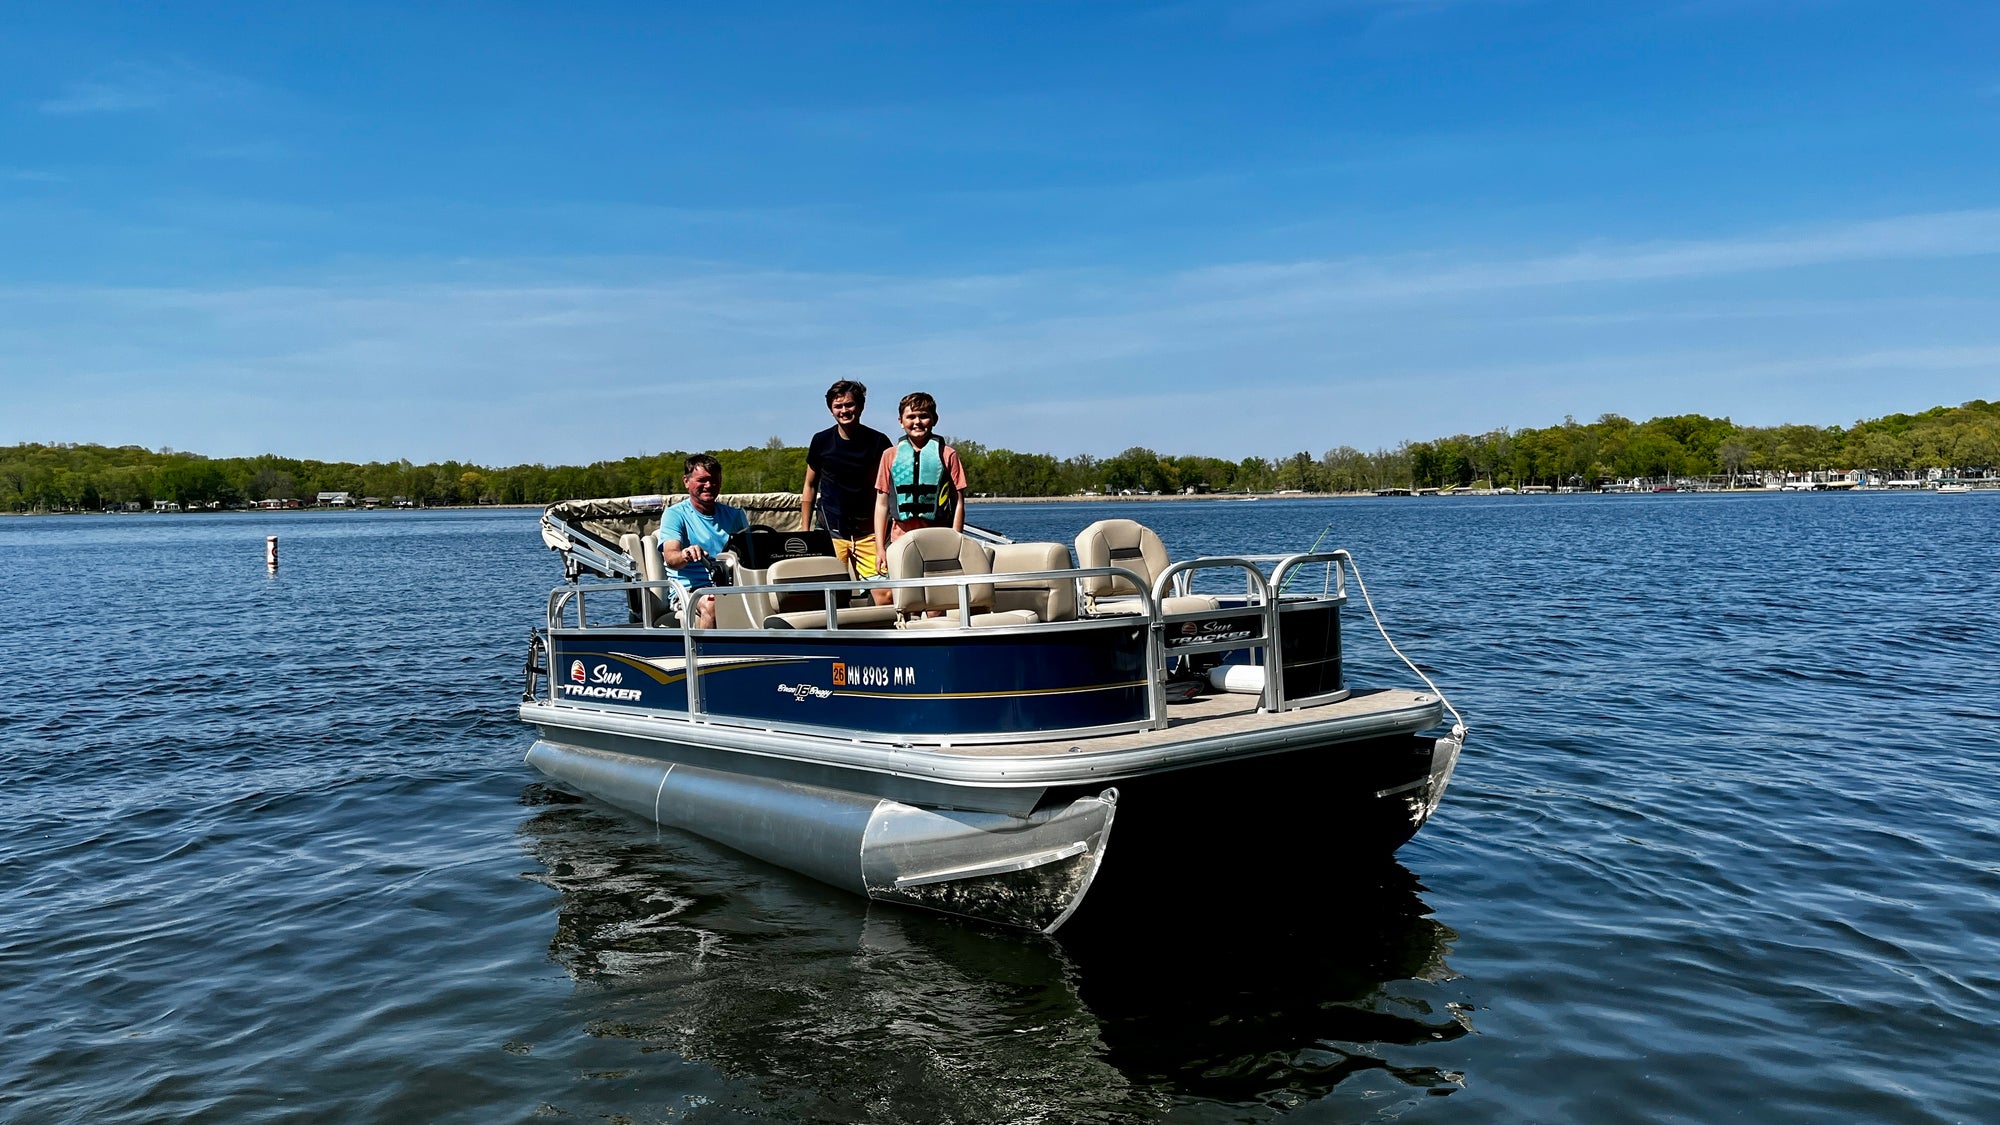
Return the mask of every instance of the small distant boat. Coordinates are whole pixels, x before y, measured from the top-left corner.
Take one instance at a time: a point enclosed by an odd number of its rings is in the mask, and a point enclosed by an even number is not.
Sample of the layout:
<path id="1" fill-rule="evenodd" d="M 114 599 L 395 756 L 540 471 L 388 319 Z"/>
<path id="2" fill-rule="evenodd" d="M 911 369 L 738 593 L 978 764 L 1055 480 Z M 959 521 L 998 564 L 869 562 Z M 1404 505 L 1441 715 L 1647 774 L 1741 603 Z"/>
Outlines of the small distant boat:
<path id="1" fill-rule="evenodd" d="M 1965 483 L 1953 482 L 1939 485 L 1935 490 L 1938 494 L 1964 494 L 1971 492 L 1971 487 Z"/>

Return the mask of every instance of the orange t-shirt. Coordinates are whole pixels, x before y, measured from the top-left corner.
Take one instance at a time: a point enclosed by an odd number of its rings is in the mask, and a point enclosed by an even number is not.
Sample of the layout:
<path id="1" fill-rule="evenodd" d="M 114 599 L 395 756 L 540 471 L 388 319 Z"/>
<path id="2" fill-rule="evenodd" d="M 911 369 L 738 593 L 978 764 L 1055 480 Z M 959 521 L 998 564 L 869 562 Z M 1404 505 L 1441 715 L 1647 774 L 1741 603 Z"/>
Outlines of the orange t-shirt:
<path id="1" fill-rule="evenodd" d="M 961 499 L 968 488 L 966 473 L 954 448 L 943 444 L 938 453 L 948 478 Z M 891 514 L 895 512 L 893 468 L 899 443 L 883 453 L 879 463 L 875 486 L 878 494 L 886 493 L 891 495 Z M 892 543 L 905 532 L 934 525 L 925 519 L 899 520 L 892 519 L 889 539 Z"/>

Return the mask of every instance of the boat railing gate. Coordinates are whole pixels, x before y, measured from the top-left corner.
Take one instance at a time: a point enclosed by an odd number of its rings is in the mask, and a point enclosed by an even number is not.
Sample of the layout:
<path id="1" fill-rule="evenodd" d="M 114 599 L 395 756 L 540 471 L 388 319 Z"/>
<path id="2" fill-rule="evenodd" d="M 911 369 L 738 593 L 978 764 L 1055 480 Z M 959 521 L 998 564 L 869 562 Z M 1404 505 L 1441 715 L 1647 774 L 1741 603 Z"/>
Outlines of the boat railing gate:
<path id="1" fill-rule="evenodd" d="M 741 586 L 732 585 L 705 587 L 695 592 L 700 596 L 735 597 L 757 594 L 794 596 L 817 593 L 822 596 L 830 627 L 836 624 L 837 599 L 854 591 L 944 586 L 957 588 L 961 624 L 969 628 L 971 615 L 970 587 L 1024 581 L 1074 580 L 1104 576 L 1120 578 L 1142 593 L 1144 613 L 1111 615 L 1068 622 L 1040 623 L 1019 627 L 1129 625 L 1145 621 L 1151 628 L 1146 661 L 1153 686 L 1146 720 L 1124 730 L 1167 726 L 1162 680 L 1165 667 L 1157 598 L 1146 592 L 1145 577 L 1122 567 L 1103 567 L 862 581 L 854 579 Z M 591 629 L 585 607 L 585 595 L 625 594 L 637 590 L 656 590 L 664 601 L 677 584 L 671 580 L 575 583 L 555 588 L 548 599 L 547 629 Z M 635 623 L 628 620 L 599 628 L 636 628 L 680 634 L 689 668 L 699 667 L 700 640 L 705 633 L 736 638 L 765 630 L 705 630 L 693 627 L 684 613 L 680 625 L 662 625 L 650 620 Z M 704 711 L 701 676 L 686 677 L 689 720 L 713 721 Z M 575 622 L 566 625 L 564 618 L 573 609 Z"/>
<path id="2" fill-rule="evenodd" d="M 1260 707 L 1275 713 L 1345 696 L 1342 692 L 1291 699 L 1285 695 L 1282 671 L 1282 609 L 1285 591 L 1304 566 L 1327 565 L 1320 598 L 1345 605 L 1345 566 L 1351 558 L 1345 549 L 1329 552 L 1197 558 L 1170 564 L 1155 580 L 1152 590 L 1153 659 L 1164 669 L 1169 650 L 1168 628 L 1191 624 L 1199 630 L 1208 625 L 1240 622 L 1253 615 L 1261 624 L 1250 636 L 1236 639 L 1226 635 L 1236 630 L 1207 629 L 1220 638 L 1171 648 L 1173 657 L 1249 649 L 1265 671 Z M 1233 569 L 1245 574 L 1247 608 L 1163 614 L 1157 608 L 1171 592 L 1186 593 L 1196 572 Z M 1155 714 L 1159 725 L 1165 726 L 1165 676 L 1154 675 Z M 1272 567 L 1268 579 L 1262 567 Z"/>

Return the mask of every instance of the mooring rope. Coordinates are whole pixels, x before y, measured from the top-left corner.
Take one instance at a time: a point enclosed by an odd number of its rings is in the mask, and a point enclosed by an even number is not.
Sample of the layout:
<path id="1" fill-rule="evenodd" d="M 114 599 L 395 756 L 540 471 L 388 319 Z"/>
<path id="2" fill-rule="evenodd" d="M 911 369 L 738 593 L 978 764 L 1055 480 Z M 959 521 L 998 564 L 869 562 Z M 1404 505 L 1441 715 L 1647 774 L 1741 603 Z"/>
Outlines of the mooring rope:
<path id="1" fill-rule="evenodd" d="M 1346 562 L 1362 595 L 1364 603 L 1380 634 L 1391 651 L 1436 695 L 1455 721 L 1452 735 L 1462 746 L 1469 729 L 1460 714 L 1437 685 L 1410 660 L 1396 645 L 1389 635 L 1374 606 L 1357 563 L 1352 556 L 1348 554 Z"/>

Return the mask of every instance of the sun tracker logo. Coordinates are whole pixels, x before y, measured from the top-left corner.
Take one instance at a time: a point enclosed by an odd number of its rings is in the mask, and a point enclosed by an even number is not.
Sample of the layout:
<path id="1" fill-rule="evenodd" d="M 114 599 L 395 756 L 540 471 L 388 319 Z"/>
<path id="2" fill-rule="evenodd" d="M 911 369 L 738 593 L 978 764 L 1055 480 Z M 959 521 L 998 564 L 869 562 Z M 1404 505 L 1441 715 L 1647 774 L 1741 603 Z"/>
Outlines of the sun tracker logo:
<path id="1" fill-rule="evenodd" d="M 1247 639 L 1257 636 L 1259 631 L 1253 618 L 1240 617 L 1235 619 L 1221 619 L 1202 622 L 1185 622 L 1180 626 L 1178 634 L 1167 638 L 1168 647 L 1173 648 L 1204 644 L 1223 643 Z"/>
<path id="2" fill-rule="evenodd" d="M 560 685 L 565 698 L 602 700 L 626 703 L 638 703 L 642 701 L 642 693 L 638 688 L 622 688 L 623 673 L 612 670 L 607 664 L 598 664 L 587 669 L 582 660 L 572 662 L 570 673 L 572 683 Z"/>

